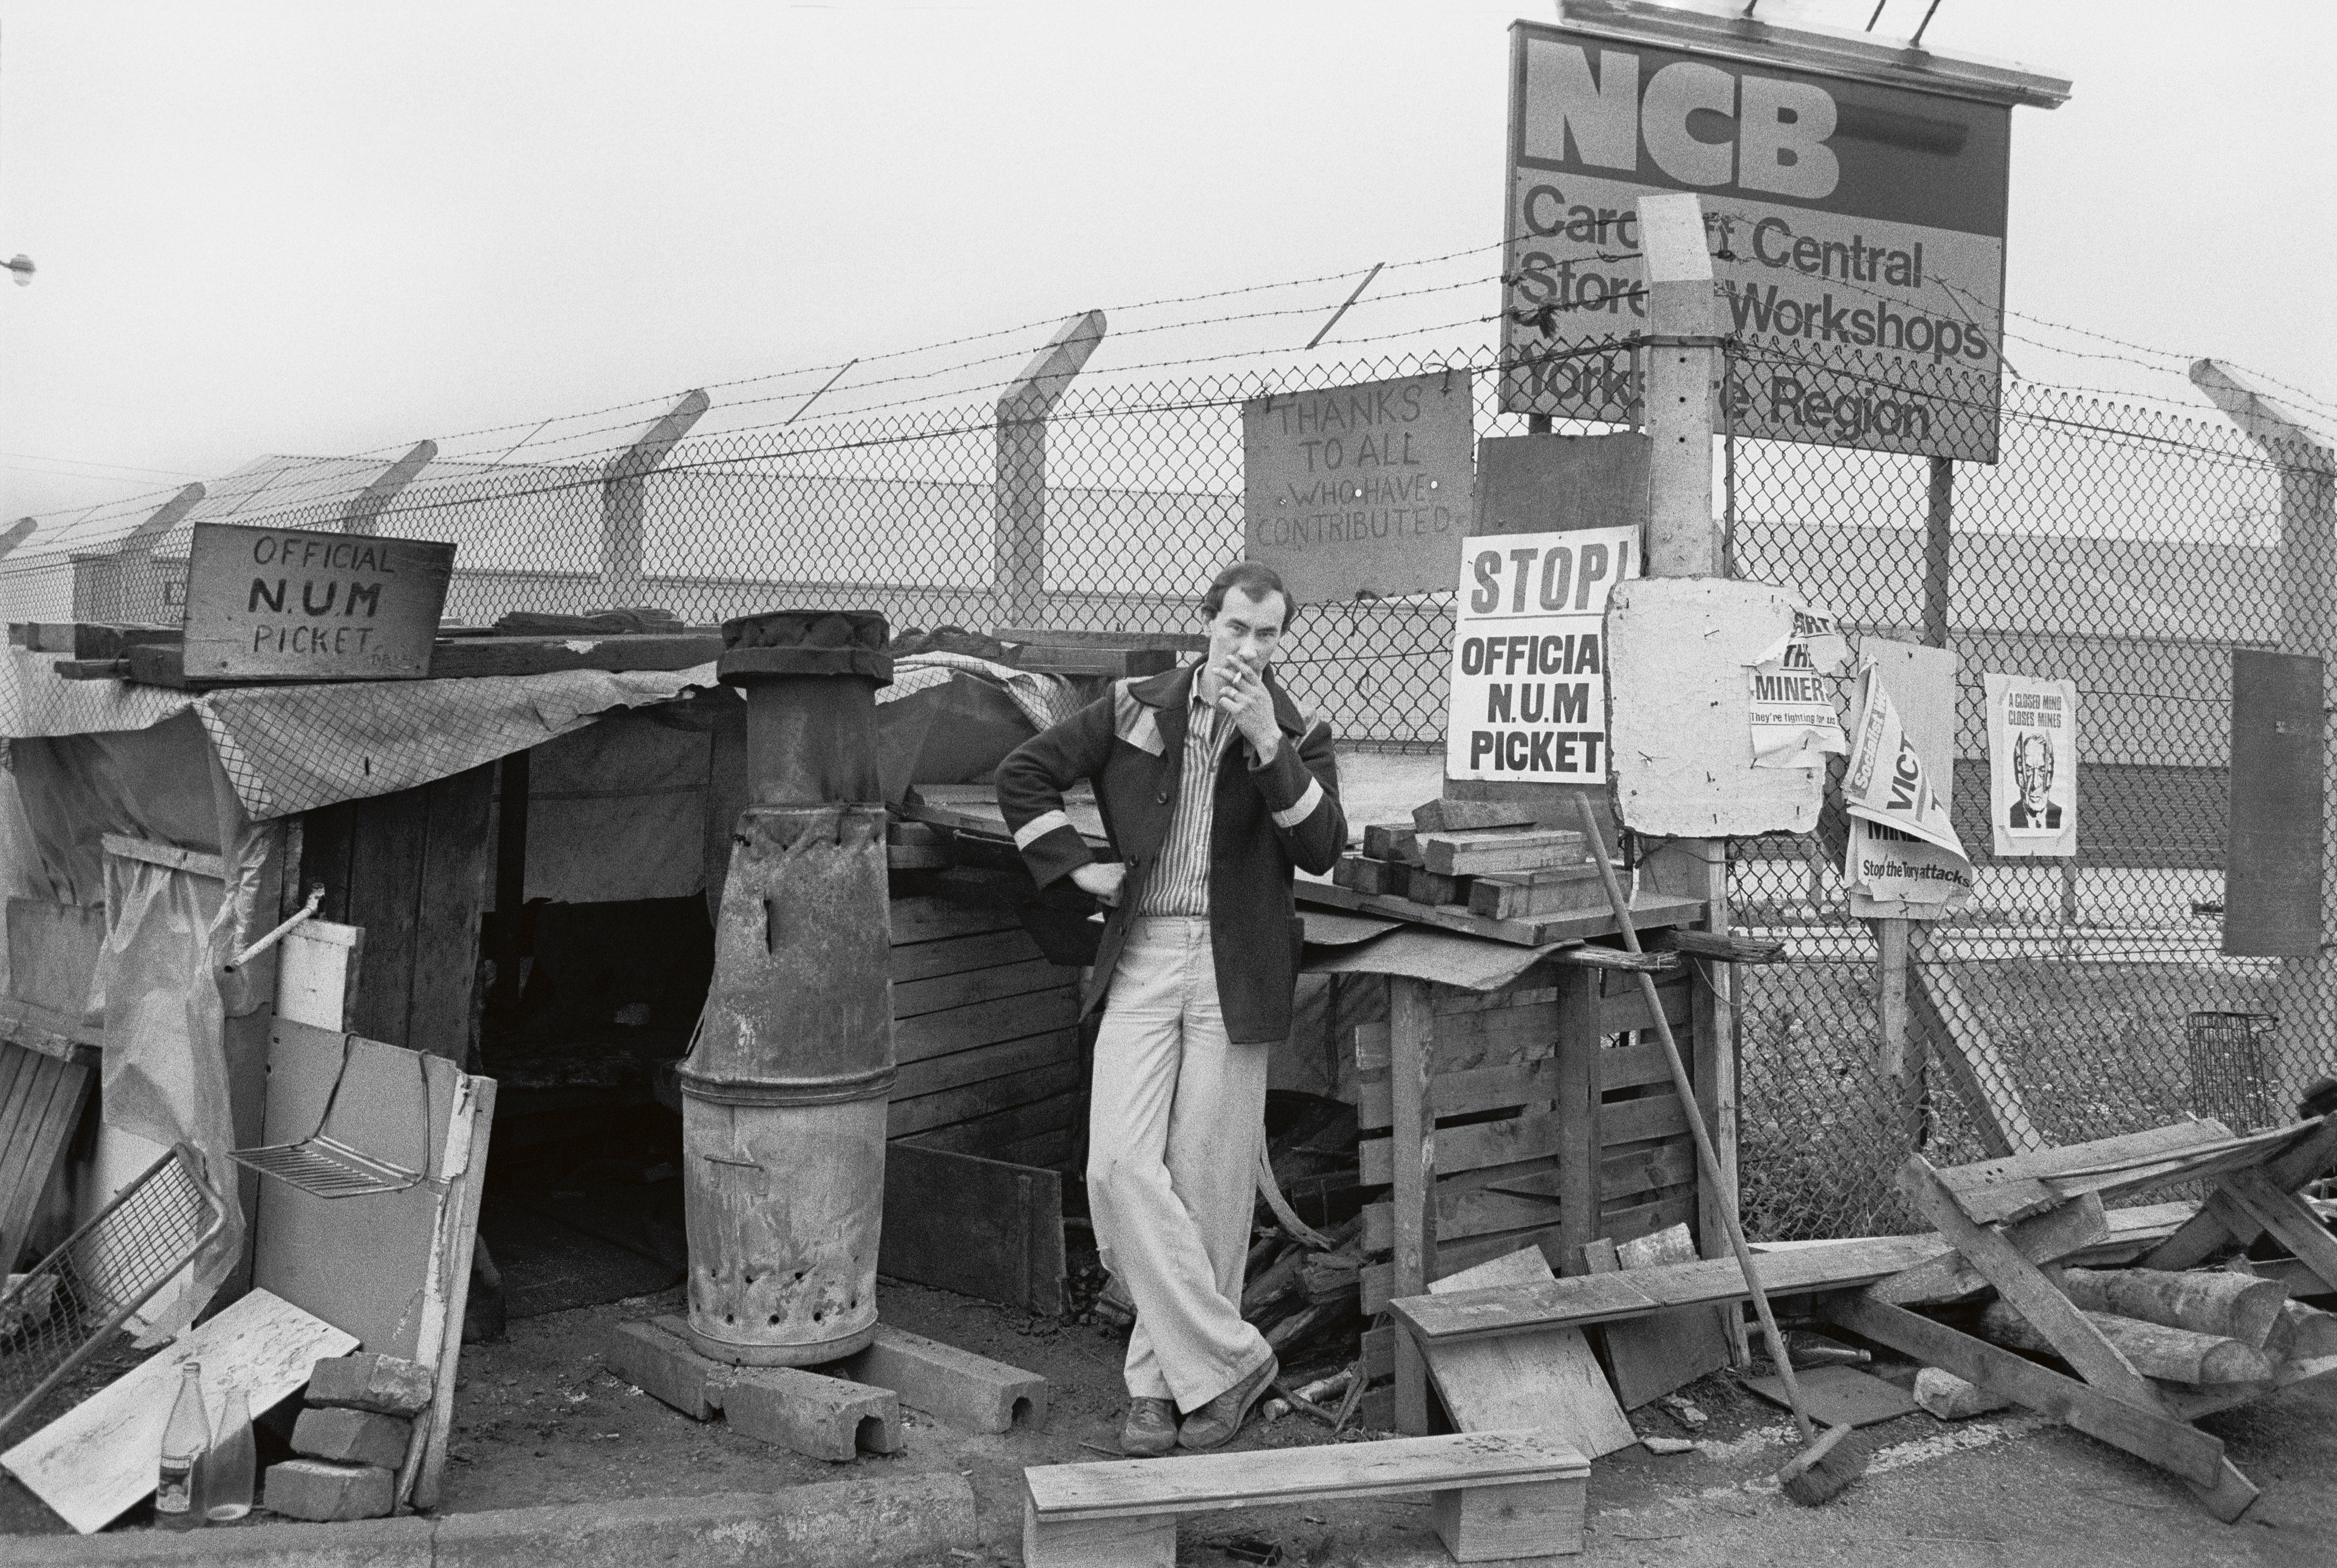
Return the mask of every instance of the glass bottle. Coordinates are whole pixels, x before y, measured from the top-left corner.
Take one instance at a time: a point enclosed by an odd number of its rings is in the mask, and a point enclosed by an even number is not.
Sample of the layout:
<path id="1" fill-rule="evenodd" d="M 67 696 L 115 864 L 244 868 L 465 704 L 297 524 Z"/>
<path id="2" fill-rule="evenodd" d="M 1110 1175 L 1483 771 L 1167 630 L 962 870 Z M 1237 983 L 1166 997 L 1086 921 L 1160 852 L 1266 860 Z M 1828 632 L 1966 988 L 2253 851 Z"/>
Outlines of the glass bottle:
<path id="1" fill-rule="evenodd" d="M 159 1446 L 158 1482 L 154 1496 L 156 1525 L 170 1529 L 191 1529 L 205 1523 L 201 1510 L 194 1505 L 195 1470 L 210 1444 L 210 1430 L 201 1391 L 200 1363 L 191 1360 L 183 1364 L 181 1381 Z"/>
<path id="2" fill-rule="evenodd" d="M 197 1496 L 208 1522 L 221 1523 L 241 1519 L 251 1511 L 255 1478 L 256 1455 L 248 1394 L 238 1388 L 228 1393 L 218 1430 L 197 1471 Z"/>

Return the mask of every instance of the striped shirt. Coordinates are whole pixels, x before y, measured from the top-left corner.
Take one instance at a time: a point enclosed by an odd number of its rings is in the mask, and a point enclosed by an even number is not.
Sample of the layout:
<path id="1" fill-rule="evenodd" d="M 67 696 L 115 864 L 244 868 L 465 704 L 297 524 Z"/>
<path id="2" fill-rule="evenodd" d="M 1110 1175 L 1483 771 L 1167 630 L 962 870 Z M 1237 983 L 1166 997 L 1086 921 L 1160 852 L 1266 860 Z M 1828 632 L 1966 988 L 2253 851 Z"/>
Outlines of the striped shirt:
<path id="1" fill-rule="evenodd" d="M 1203 677 L 1198 673 L 1193 682 L 1178 796 L 1161 849 L 1139 893 L 1134 911 L 1137 916 L 1206 917 L 1209 913 L 1208 878 L 1217 766 L 1237 730 L 1225 711 L 1203 697 Z"/>

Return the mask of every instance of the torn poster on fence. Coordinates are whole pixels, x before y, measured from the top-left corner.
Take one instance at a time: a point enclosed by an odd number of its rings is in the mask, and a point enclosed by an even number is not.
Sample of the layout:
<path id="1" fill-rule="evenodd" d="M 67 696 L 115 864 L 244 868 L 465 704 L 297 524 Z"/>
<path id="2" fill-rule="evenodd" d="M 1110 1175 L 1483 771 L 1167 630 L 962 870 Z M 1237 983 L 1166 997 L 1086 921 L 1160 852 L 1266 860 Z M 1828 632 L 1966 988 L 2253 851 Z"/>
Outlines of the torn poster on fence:
<path id="1" fill-rule="evenodd" d="M 1958 853 L 1897 830 L 1853 815 L 1849 821 L 1843 872 L 1853 915 L 1885 915 L 1906 919 L 1937 919 L 1967 906 L 1973 888 L 1973 872 L 1968 861 Z"/>
<path id="2" fill-rule="evenodd" d="M 1830 612 L 1794 605 L 1791 629 L 1750 667 L 1749 721 L 1754 766 L 1775 768 L 1817 768 L 1824 765 L 1826 756 L 1845 755 L 1851 750 L 1836 708 L 1833 680 L 1850 662 L 1849 648 Z"/>
<path id="3" fill-rule="evenodd" d="M 2078 760 L 2075 724 L 2076 689 L 2073 682 L 1990 673 L 1983 675 L 1990 755 L 1990 826 L 1994 854 L 2010 857 L 2069 857 L 2077 852 Z"/>
<path id="4" fill-rule="evenodd" d="M 1948 851 L 1968 864 L 1970 858 L 1953 828 L 1946 804 L 1936 794 L 1873 663 L 1863 667 L 1855 740 L 1843 781 L 1844 805 L 1851 816 L 1908 834 Z"/>

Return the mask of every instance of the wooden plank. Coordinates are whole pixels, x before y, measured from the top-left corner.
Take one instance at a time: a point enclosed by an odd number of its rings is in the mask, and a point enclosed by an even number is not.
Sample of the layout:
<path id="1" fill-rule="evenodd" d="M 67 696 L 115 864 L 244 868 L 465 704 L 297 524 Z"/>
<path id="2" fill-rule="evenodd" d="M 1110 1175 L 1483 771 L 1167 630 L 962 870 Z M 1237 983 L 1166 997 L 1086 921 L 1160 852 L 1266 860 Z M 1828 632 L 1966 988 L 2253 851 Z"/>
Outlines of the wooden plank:
<path id="1" fill-rule="evenodd" d="M 1387 1144 L 1393 1205 L 1391 1290 L 1417 1294 L 1435 1275 L 1437 1237 L 1432 1201 L 1439 1164 L 1430 1047 L 1434 1027 L 1427 982 L 1399 975 L 1390 979 L 1392 1133 Z M 1395 1388 L 1398 1431 L 1417 1435 L 1427 1432 L 1426 1369 L 1416 1347 L 1399 1340 Z"/>
<path id="2" fill-rule="evenodd" d="M 1559 1120 L 1554 1113 L 1530 1113 L 1522 1116 L 1442 1130 L 1437 1133 L 1437 1168 L 1440 1173 L 1463 1172 L 1555 1153 L 1560 1149 Z M 1361 1176 L 1365 1185 L 1386 1184 L 1395 1178 L 1390 1140 L 1372 1139 L 1360 1144 Z"/>
<path id="3" fill-rule="evenodd" d="M 893 1099 L 887 1108 L 886 1136 L 893 1139 L 982 1117 L 1044 1099 L 1080 1084 L 1082 1074 L 1078 1061 L 1051 1063 L 911 1099 Z"/>
<path id="4" fill-rule="evenodd" d="M 353 803 L 350 862 L 346 894 L 348 923 L 364 927 L 368 934 L 367 960 L 359 972 L 351 1028 L 367 1037 L 400 1047 L 409 1046 L 409 1022 L 417 954 L 416 939 L 424 895 L 417 873 L 426 850 L 428 810 L 426 788 L 414 788 Z"/>
<path id="5" fill-rule="evenodd" d="M 1080 1002 L 1070 989 L 1055 989 L 918 1016 L 897 1022 L 894 1027 L 897 1059 L 903 1064 L 971 1047 L 1076 1026 Z"/>
<path id="6" fill-rule="evenodd" d="M 2220 1195 L 2228 1196 L 2303 1263 L 2331 1290 L 2337 1290 L 2337 1242 L 2319 1218 L 2297 1195 L 2275 1185 L 2258 1170 L 2244 1170 L 2224 1176 Z"/>
<path id="7" fill-rule="evenodd" d="M 1518 829 L 1532 827 L 1537 820 L 1533 807 L 1513 801 L 1468 801 L 1439 798 L 1413 807 L 1411 825 L 1416 832 L 1433 833 L 1462 833 L 1491 829 Z"/>
<path id="8" fill-rule="evenodd" d="M 1440 1183 L 1436 1200 L 1436 1231 L 1441 1242 L 1466 1239 L 1486 1234 L 1547 1226 L 1557 1220 L 1557 1199 L 1486 1188 L 1450 1192 Z M 1387 1251 L 1393 1247 L 1394 1236 L 1392 1204 L 1383 1202 L 1366 1205 L 1364 1210 L 1363 1249 L 1368 1255 Z"/>
<path id="9" fill-rule="evenodd" d="M 1691 1183 L 1652 1196 L 1643 1193 L 1603 1203 L 1598 1222 L 1599 1228 L 1611 1236 L 1625 1240 L 1635 1240 L 1690 1220 L 1696 1213 L 1696 1191 Z"/>
<path id="10" fill-rule="evenodd" d="M 936 1057 L 926 1057 L 902 1066 L 890 1098 L 895 1102 L 910 1101 L 964 1086 L 1059 1063 L 1079 1063 L 1079 1037 L 1077 1029 L 1061 1029 L 1017 1040 L 1000 1042 Z"/>
<path id="11" fill-rule="evenodd" d="M 1421 1296 L 1393 1301 L 1390 1308 L 1425 1340 L 1458 1339 L 1519 1332 L 1551 1326 L 1579 1326 L 1638 1316 L 1669 1306 L 1726 1303 L 1748 1299 L 1741 1271 L 1733 1257 L 1614 1274 L 1583 1274 L 1540 1285 L 1442 1297 Z M 1951 1251 L 1939 1236 L 1859 1238 L 1756 1255 L 1755 1268 L 1763 1286 L 1775 1297 L 1859 1288 Z"/>
<path id="12" fill-rule="evenodd" d="M 1261 1505 L 1282 1502 L 1393 1495 L 1452 1488 L 1587 1475 L 1584 1456 L 1547 1432 L 1520 1429 L 1232 1453 L 1183 1454 L 1172 1459 L 1119 1461 L 1029 1466 L 1023 1471 L 1030 1503 L 1044 1517 L 1053 1520 L 1125 1518 Z"/>
<path id="13" fill-rule="evenodd" d="M 1436 1112 L 1439 1117 L 1458 1116 L 1492 1109 L 1548 1103 L 1555 1095 L 1558 1076 L 1553 1058 L 1545 1057 L 1518 1065 L 1434 1075 Z M 1358 1126 L 1367 1132 L 1392 1126 L 1392 1096 L 1387 1077 L 1380 1076 L 1358 1082 Z"/>
<path id="14" fill-rule="evenodd" d="M 1819 1366 L 1800 1370 L 1796 1381 L 1804 1408 L 1813 1421 L 1824 1427 L 1877 1425 L 1915 1412 L 1920 1407 L 1904 1391 L 1882 1379 L 1851 1366 Z M 1781 1408 L 1793 1407 L 1780 1375 L 1745 1378 L 1745 1387 Z"/>
<path id="15" fill-rule="evenodd" d="M 1589 1458 L 1599 1458 L 1638 1442 L 1582 1331 L 1560 1328 L 1533 1335 L 1433 1347 L 1428 1353 L 1429 1368 L 1449 1416 L 1462 1432 L 1498 1430 L 1529 1425 L 1550 1431 Z M 1504 1283 L 1552 1278 L 1541 1253 L 1530 1250 L 1508 1255 L 1442 1283 L 1462 1289 L 1487 1288 L 1504 1276 Z M 1500 1276 L 1487 1277 L 1485 1270 L 1500 1270 Z"/>
<path id="16" fill-rule="evenodd" d="M 1019 924 L 975 934 L 911 943 L 897 942 L 890 949 L 889 973 L 895 987 L 910 982 L 1022 962 L 1041 956 L 1035 943 Z M 896 913 L 894 923 L 896 932 L 900 923 Z M 895 1016 L 902 1016 L 896 1002 Z"/>
<path id="17" fill-rule="evenodd" d="M 2002 1234 L 2005 1242 L 2033 1263 L 2052 1263 L 2107 1237 L 2110 1226 L 2097 1193 L 2089 1195 L 2006 1228 Z M 1986 1277 L 1960 1253 L 1952 1251 L 1868 1288 L 1871 1298 L 1887 1304 L 1909 1306 L 1950 1303 L 1970 1299 L 1992 1288 Z"/>
<path id="18" fill-rule="evenodd" d="M 217 881 L 225 881 L 225 864 L 220 855 L 193 851 L 120 833 L 106 833 L 101 836 L 103 852 L 117 858 L 137 861 L 174 871 L 181 871 Z"/>
<path id="19" fill-rule="evenodd" d="M 2036 1410 L 2201 1485 L 2215 1485 L 2226 1463 L 2221 1441 L 2156 1409 L 2138 1407 L 2009 1351 L 1989 1344 L 1907 1310 L 1847 1292 L 1820 1302 L 1820 1314 L 1840 1326 Z"/>
<path id="20" fill-rule="evenodd" d="M 895 979 L 890 988 L 895 1020 L 1005 998 L 1020 997 L 1051 989 L 1068 989 L 1077 972 L 1061 968 L 1034 955 L 1021 961 L 912 980 Z"/>
<path id="21" fill-rule="evenodd" d="M 1599 1144 L 1601 1148 L 1666 1137 L 1687 1132 L 1688 1125 L 1686 1111 L 1676 1094 L 1665 1093 L 1629 1099 L 1607 1101 L 1600 1106 Z"/>
<path id="22" fill-rule="evenodd" d="M 1057 645 L 1024 644 L 1011 661 L 1021 669 L 1061 675 L 1095 676 L 1120 678 L 1149 677 L 1175 668 L 1180 657 L 1172 649 L 1088 648 Z"/>
<path id="23" fill-rule="evenodd" d="M 207 1394 L 242 1388 L 255 1411 L 265 1410 L 305 1384 L 316 1359 L 346 1354 L 357 1348 L 357 1339 L 264 1290 L 256 1290 L 154 1354 L 131 1371 L 0 1456 L 0 1467 L 6 1468 L 77 1531 L 86 1534 L 101 1529 L 154 1489 L 154 1463 L 184 1361 L 200 1361 Z"/>
<path id="24" fill-rule="evenodd" d="M 1992 1224 L 2042 1212 L 2077 1196 L 2078 1188 L 2047 1186 L 2045 1178 L 2089 1165 L 2171 1154 L 2230 1138 L 2229 1129 L 2211 1119 L 2199 1119 L 2095 1141 L 1998 1158 L 1937 1171 L 1937 1180 L 1954 1198 L 1961 1211 L 1978 1224 Z M 2099 1193 L 2106 1199 L 2137 1183 L 2109 1175 L 2082 1186 Z"/>
<path id="25" fill-rule="evenodd" d="M 1592 1152 L 1601 1147 L 1603 1118 L 1599 980 L 1593 974 L 1570 975 L 1560 989 L 1557 1049 L 1560 1078 L 1551 1113 L 1553 1148 L 1560 1155 L 1560 1266 L 1569 1271 L 1579 1269 L 1579 1248 L 1600 1233 L 1597 1220 L 1604 1176 Z"/>
<path id="26" fill-rule="evenodd" d="M 1728 1363 L 1731 1344 L 1722 1308 L 1689 1307 L 1661 1311 L 1640 1319 L 1609 1323 L 1600 1330 L 1617 1398 L 1624 1410 L 1636 1409 Z M 1628 1242 L 1616 1257 L 1617 1267 L 1635 1269 L 1695 1261 L 1695 1249 L 1686 1223 L 1678 1221 Z M 1584 1261 L 1595 1272 L 1599 1261 L 1591 1248 L 1585 1248 Z M 1693 1209 L 1693 1193 L 1681 1206 L 1683 1220 Z M 1696 1168 L 1692 1145 L 1687 1164 L 1691 1178 Z"/>
<path id="27" fill-rule="evenodd" d="M 1061 1311 L 1065 1263 L 1061 1178 L 1056 1172 L 905 1143 L 888 1145 L 878 1269 L 881 1273 L 1030 1310 L 1050 1314 Z"/>
<path id="28" fill-rule="evenodd" d="M 1364 830 L 1364 854 L 1370 859 L 1409 865 L 1422 864 L 1414 829 L 1408 823 L 1367 824 Z"/>
<path id="29" fill-rule="evenodd" d="M 2236 647 L 2230 654 L 2228 809 L 2220 952 L 2226 956 L 2320 958 L 2322 945 L 2324 664 L 2320 657 Z"/>
<path id="30" fill-rule="evenodd" d="M 417 1419 L 406 1468 L 400 1479 L 400 1495 L 417 1507 L 433 1508 L 440 1500 L 459 1372 L 459 1360 L 497 1086 L 493 1079 L 466 1075 L 458 1081 L 439 1167 L 449 1189 L 440 1207 L 416 1358 L 435 1368 L 434 1396 L 427 1420 Z"/>
<path id="31" fill-rule="evenodd" d="M 1413 904 L 1442 908 L 1465 909 L 1468 902 L 1470 883 L 1465 877 L 1436 872 L 1419 867 L 1406 868 L 1402 887 L 1395 893 Z"/>
<path id="32" fill-rule="evenodd" d="M 10 1124 L 0 1138 L 0 1274 L 14 1269 L 24 1251 L 31 1226 L 47 1188 L 55 1176 L 93 1086 L 96 1075 L 93 1066 L 60 1060 L 13 1045 L 0 1044 L 0 1074 L 7 1074 L 5 1091 L 0 1091 L 0 1117 Z M 23 1115 L 10 1117 L 8 1108 L 22 1105 Z"/>
<path id="33" fill-rule="evenodd" d="M 1636 984 L 1627 975 L 1628 988 L 1600 998 L 1599 1029 L 1609 1036 L 1653 1027 L 1652 1016 Z M 1694 982 L 1684 977 L 1672 983 L 1658 982 L 1657 992 L 1665 1018 L 1678 1031 L 1688 1029 L 1694 1016 Z M 1633 1080 L 1639 1082 L 1669 1082 L 1669 1075 L 1658 1043 L 1650 1042 L 1634 1049 L 1651 1052 L 1657 1069 L 1653 1076 Z"/>
<path id="34" fill-rule="evenodd" d="M 477 1026 L 476 993 L 482 939 L 482 919 L 488 905 L 495 846 L 491 831 L 497 768 L 490 763 L 424 785 L 425 835 L 418 878 L 411 891 L 416 902 L 413 963 L 405 1043 L 461 1064 L 473 1060 Z"/>
<path id="35" fill-rule="evenodd" d="M 2244 1247 L 2254 1241 L 2263 1229 L 2243 1210 L 2227 1203 L 2225 1213 L 2211 1213 L 2205 1204 L 2146 1256 L 2143 1266 L 2166 1270 L 2185 1270 L 2204 1261 L 2227 1241 Z M 2323 1118 L 2316 1133 L 2267 1164 L 2264 1174 L 2279 1191 L 2294 1192 L 2337 1162 L 2337 1117 Z"/>
<path id="36" fill-rule="evenodd" d="M 1439 1015 L 1432 1048 L 1431 1071 L 1441 1076 L 1545 1059 L 1555 1054 L 1559 1009 L 1554 1000 L 1545 1003 Z M 1358 1068 L 1385 1068 L 1389 1064 L 1389 1025 L 1382 1021 L 1357 1025 L 1354 1035 Z"/>
<path id="37" fill-rule="evenodd" d="M 1294 894 L 1300 901 L 1322 907 L 1374 914 L 1519 945 L 1539 947 L 1613 934 L 1617 929 L 1612 913 L 1604 907 L 1577 914 L 1519 920 L 1496 920 L 1472 915 L 1462 910 L 1423 904 L 1383 895 L 1365 895 L 1302 876 L 1294 882 Z M 1694 899 L 1644 892 L 1633 898 L 1633 920 L 1641 928 L 1692 923 L 1701 918 L 1706 904 Z"/>
<path id="38" fill-rule="evenodd" d="M 0 1040 L 18 1045 L 32 1052 L 66 1061 L 95 1066 L 102 1056 L 102 1029 L 83 1019 L 71 1018 L 15 998 L 0 998 Z"/>
<path id="39" fill-rule="evenodd" d="M 1127 631 L 1123 630 L 1100 631 L 1045 628 L 995 628 L 990 635 L 1004 643 L 1032 643 L 1062 648 L 1088 647 L 1116 649 L 1166 649 L 1176 652 L 1194 654 L 1208 652 L 1208 636 L 1198 633 L 1151 630 Z"/>
<path id="40" fill-rule="evenodd" d="M 1360 856 L 1350 855 L 1342 858 L 1334 868 L 1334 881 L 1336 885 L 1367 894 L 1404 894 L 1408 890 L 1411 869 L 1396 862 Z"/>
<path id="41" fill-rule="evenodd" d="M 2163 1410 L 2151 1386 L 2121 1352 L 2004 1236 L 1969 1219 L 1921 1155 L 1915 1155 L 1903 1167 L 1898 1185 L 1910 1203 L 1939 1227 L 1940 1234 L 1996 1288 L 2001 1300 L 2018 1311 L 2088 1383 L 2144 1410 Z"/>
<path id="42" fill-rule="evenodd" d="M 1599 1077 L 1602 1090 L 1609 1092 L 1653 1085 L 1667 1085 L 1671 1082 L 1667 1060 L 1658 1040 L 1639 1045 L 1603 1047 L 1599 1056 Z"/>
<path id="43" fill-rule="evenodd" d="M 1460 877 L 1491 872 L 1529 872 L 1579 862 L 1583 859 L 1584 844 L 1580 833 L 1552 829 L 1498 829 L 1482 831 L 1421 832 L 1417 837 L 1425 868 L 1439 875 Z"/>
<path id="44" fill-rule="evenodd" d="M 1604 893 L 1595 869 L 1553 868 L 1540 872 L 1506 875 L 1481 874 L 1470 883 L 1468 907 L 1473 915 L 1503 920 L 1527 920 L 1604 907 Z"/>
<path id="45" fill-rule="evenodd" d="M 1084 1088 L 1072 1088 L 1046 1098 L 913 1135 L 918 1146 L 987 1155 L 1010 1148 L 1049 1132 L 1061 1130 L 1075 1124 L 1084 1102 Z"/>
<path id="46" fill-rule="evenodd" d="M 892 900 L 889 907 L 891 942 L 895 947 L 975 936 L 985 933 L 1022 930 L 1019 919 L 1004 903 L 954 900 L 934 894 Z"/>

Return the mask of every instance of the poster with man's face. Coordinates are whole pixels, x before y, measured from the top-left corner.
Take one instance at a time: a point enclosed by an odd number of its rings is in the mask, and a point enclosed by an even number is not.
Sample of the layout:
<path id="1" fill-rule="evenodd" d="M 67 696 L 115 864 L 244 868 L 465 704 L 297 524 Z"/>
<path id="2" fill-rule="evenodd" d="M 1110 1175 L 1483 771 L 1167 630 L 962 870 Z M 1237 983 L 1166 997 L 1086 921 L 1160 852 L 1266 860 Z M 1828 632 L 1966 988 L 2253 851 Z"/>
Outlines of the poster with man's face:
<path id="1" fill-rule="evenodd" d="M 2078 753 L 2076 729 L 2075 683 L 1989 673 L 1984 678 L 1991 762 L 1991 825 L 1994 853 L 2000 857 L 2068 857 L 2076 854 Z"/>

